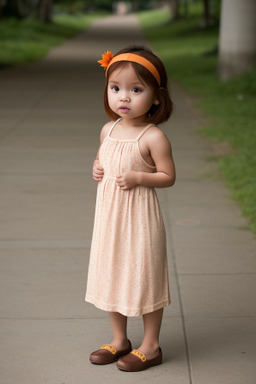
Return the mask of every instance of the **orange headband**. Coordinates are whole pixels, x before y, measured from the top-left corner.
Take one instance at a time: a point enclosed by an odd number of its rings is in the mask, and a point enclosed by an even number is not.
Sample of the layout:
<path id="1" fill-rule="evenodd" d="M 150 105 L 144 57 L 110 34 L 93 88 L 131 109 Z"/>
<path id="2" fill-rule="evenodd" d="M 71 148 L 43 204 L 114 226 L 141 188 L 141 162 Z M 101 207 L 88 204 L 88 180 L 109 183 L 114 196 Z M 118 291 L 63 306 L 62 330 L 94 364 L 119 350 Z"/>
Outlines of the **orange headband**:
<path id="1" fill-rule="evenodd" d="M 159 73 L 154 65 L 148 60 L 141 56 L 131 53 L 126 53 L 118 55 L 114 57 L 112 53 L 108 51 L 106 53 L 102 55 L 102 60 L 97 61 L 102 64 L 101 65 L 101 66 L 106 68 L 106 72 L 105 74 L 107 77 L 107 72 L 109 68 L 113 63 L 123 61 L 135 62 L 143 66 L 153 75 L 157 82 L 160 88 L 161 84 L 161 81 Z"/>

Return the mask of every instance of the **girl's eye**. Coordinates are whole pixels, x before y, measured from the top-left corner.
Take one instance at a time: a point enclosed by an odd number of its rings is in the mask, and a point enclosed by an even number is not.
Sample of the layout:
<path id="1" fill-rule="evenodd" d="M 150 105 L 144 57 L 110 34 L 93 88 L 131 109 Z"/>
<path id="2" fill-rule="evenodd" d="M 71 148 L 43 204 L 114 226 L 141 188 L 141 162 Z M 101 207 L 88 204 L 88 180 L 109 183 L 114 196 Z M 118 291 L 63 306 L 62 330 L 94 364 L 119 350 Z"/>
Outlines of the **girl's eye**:
<path id="1" fill-rule="evenodd" d="M 117 86 L 113 86 L 112 88 L 114 92 L 118 92 L 119 91 L 119 87 Z"/>
<path id="2" fill-rule="evenodd" d="M 133 88 L 132 91 L 134 93 L 139 93 L 141 91 L 137 88 Z"/>

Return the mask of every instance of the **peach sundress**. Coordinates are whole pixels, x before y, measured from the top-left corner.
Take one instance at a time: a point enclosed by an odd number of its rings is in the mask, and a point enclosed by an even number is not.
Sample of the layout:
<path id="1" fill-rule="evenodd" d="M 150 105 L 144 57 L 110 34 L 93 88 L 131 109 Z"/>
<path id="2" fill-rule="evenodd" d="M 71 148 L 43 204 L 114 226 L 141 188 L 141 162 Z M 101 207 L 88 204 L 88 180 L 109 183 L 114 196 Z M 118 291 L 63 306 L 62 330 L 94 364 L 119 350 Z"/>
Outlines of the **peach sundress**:
<path id="1" fill-rule="evenodd" d="M 139 185 L 129 190 L 122 190 L 117 186 L 115 178 L 118 174 L 129 170 L 147 172 L 155 172 L 155 167 L 146 163 L 141 154 L 139 146 L 139 141 L 142 136 L 153 123 L 144 128 L 136 139 L 121 140 L 110 136 L 119 119 L 114 123 L 102 144 L 99 153 L 99 161 L 104 169 L 104 177 L 98 184 L 93 232 L 88 273 L 87 288 L 85 300 L 104 310 L 111 312 L 118 312 L 126 316 L 138 316 L 155 311 L 170 304 L 165 229 L 156 193 L 154 188 Z"/>

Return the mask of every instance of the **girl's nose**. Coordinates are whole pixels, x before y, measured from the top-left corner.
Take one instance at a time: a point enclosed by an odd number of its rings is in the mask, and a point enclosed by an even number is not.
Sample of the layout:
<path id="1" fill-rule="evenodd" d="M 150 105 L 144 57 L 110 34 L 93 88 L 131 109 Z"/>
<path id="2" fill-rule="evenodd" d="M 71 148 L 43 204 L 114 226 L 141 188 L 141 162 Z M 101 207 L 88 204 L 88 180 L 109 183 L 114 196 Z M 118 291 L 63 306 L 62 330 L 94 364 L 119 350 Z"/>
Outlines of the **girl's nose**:
<path id="1" fill-rule="evenodd" d="M 120 101 L 126 102 L 130 102 L 131 100 L 129 96 L 126 96 L 124 95 L 120 97 Z"/>

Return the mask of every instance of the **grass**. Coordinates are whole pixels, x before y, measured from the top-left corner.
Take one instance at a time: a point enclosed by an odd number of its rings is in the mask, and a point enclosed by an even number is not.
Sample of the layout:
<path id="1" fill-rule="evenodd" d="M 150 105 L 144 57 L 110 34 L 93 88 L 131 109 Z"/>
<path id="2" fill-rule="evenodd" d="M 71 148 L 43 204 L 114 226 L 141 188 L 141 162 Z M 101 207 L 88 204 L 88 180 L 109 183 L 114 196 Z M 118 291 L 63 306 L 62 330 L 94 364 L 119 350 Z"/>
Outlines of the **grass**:
<path id="1" fill-rule="evenodd" d="M 197 101 L 196 105 L 204 114 L 207 118 L 208 124 L 199 130 L 208 137 L 218 142 L 227 142 L 234 149 L 221 157 L 217 157 L 221 170 L 234 197 L 239 203 L 243 213 L 249 220 L 252 231 L 256 234 L 256 110 L 256 67 L 250 72 L 224 83 L 218 80 L 216 72 L 217 64 L 218 26 L 214 26 L 204 29 L 200 27 L 201 15 L 202 15 L 201 2 L 190 4 L 189 14 L 187 18 L 170 23 L 168 13 L 161 10 L 144 12 L 140 14 L 140 21 L 148 40 L 162 59 L 170 76 L 175 79 L 188 91 L 195 96 Z"/>
<path id="2" fill-rule="evenodd" d="M 98 15 L 91 15 L 75 14 L 73 15 L 61 15 L 55 16 L 53 23 L 49 24 L 45 24 L 34 18 L 29 18 L 21 20 L 18 20 L 14 18 L 8 18 L 0 20 L 0 68 L 4 68 L 9 66 L 18 65 L 39 60 L 53 47 L 74 36 L 89 25 Z"/>

